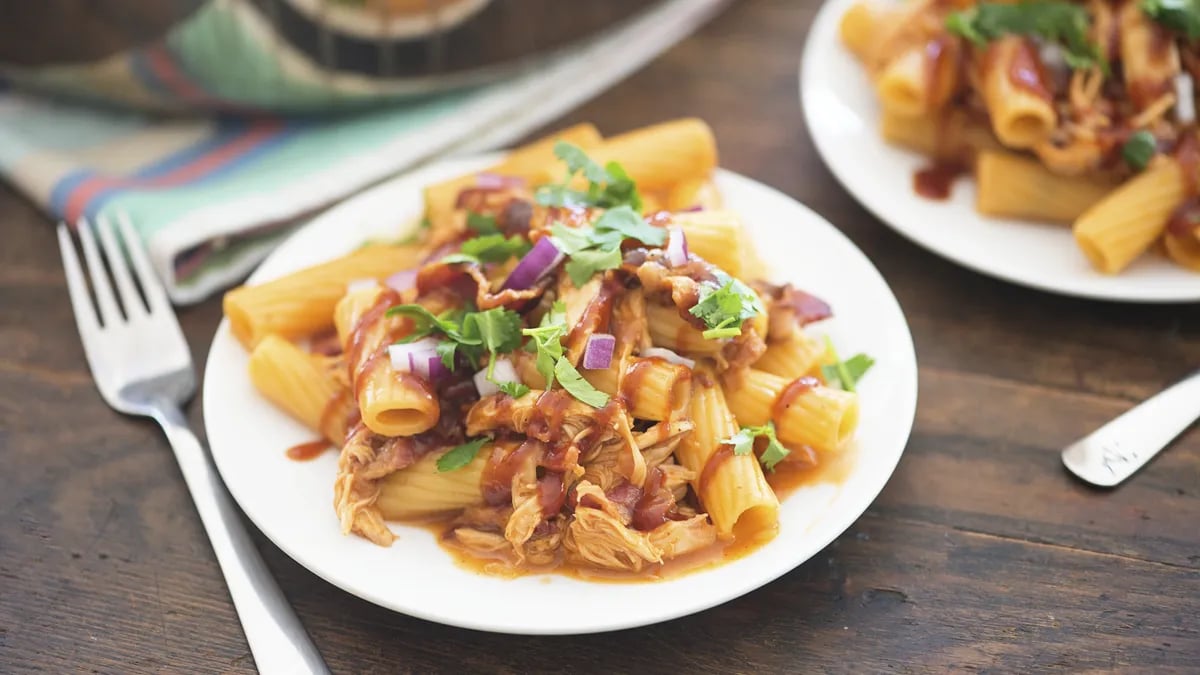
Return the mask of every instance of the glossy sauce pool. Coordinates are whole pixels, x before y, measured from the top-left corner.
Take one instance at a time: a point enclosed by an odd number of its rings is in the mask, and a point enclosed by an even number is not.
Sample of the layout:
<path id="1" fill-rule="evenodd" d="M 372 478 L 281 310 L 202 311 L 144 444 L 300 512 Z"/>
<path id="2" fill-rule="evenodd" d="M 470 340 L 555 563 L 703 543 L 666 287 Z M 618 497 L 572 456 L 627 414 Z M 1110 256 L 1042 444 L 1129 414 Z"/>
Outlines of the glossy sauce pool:
<path id="1" fill-rule="evenodd" d="M 482 557 L 468 551 L 446 536 L 447 524 L 445 520 L 408 522 L 403 524 L 429 530 L 458 567 L 478 574 L 506 578 L 536 575 L 559 575 L 591 582 L 635 583 L 660 581 L 714 568 L 746 556 L 770 541 L 775 533 L 749 537 L 735 537 L 729 541 L 718 541 L 712 546 L 647 568 L 639 573 L 612 571 L 579 566 L 562 562 L 555 565 L 517 569 L 512 566 L 512 558 L 508 556 Z M 799 463 L 781 463 L 773 473 L 767 472 L 767 480 L 783 504 L 789 495 L 801 488 L 823 484 L 842 485 L 856 466 L 857 448 L 853 444 L 837 456 L 815 466 L 809 466 Z M 785 515 L 781 523 L 782 528 L 788 526 Z"/>

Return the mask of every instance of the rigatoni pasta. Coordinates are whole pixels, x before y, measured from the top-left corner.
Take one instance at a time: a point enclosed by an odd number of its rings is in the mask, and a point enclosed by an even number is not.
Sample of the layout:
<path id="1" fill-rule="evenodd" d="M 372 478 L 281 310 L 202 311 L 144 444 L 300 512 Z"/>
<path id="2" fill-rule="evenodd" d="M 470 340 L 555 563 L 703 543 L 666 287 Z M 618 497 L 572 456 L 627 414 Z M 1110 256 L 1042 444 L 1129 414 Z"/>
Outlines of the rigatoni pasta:
<path id="1" fill-rule="evenodd" d="M 1098 271 L 1117 274 L 1145 252 L 1163 250 L 1175 261 L 1190 268 L 1187 255 L 1200 241 L 1185 227 L 1168 228 L 1168 223 L 1188 218 L 1200 193 L 1195 74 L 1200 67 L 1190 38 L 1168 3 L 1049 0 L 939 2 L 916 0 L 908 4 L 858 3 L 842 16 L 841 37 L 872 78 L 882 107 L 880 131 L 885 140 L 932 157 L 934 164 L 915 173 L 913 186 L 923 197 L 945 199 L 955 176 L 973 171 L 977 184 L 977 210 L 984 215 L 1071 224 L 1080 249 Z"/>
<path id="2" fill-rule="evenodd" d="M 566 568 L 638 575 L 707 550 L 757 545 L 778 531 L 780 497 L 770 478 L 780 461 L 805 466 L 842 453 L 857 422 L 856 376 L 835 353 L 805 327 L 830 315 L 827 304 L 796 288 L 741 277 L 759 269 L 738 215 L 722 209 L 711 178 L 717 156 L 710 129 L 699 120 L 679 120 L 604 140 L 588 124 L 573 128 L 568 137 L 528 145 L 495 165 L 490 175 L 476 174 L 434 186 L 425 192 L 431 224 L 412 247 L 391 246 L 370 254 L 407 261 L 363 275 L 349 272 L 370 249 L 253 288 L 230 291 L 227 309 L 285 307 L 286 321 L 268 311 L 246 311 L 254 320 L 236 331 L 251 348 L 249 379 L 264 396 L 339 449 L 333 484 L 334 508 L 342 530 L 386 547 L 396 539 L 389 521 L 434 520 L 447 547 L 520 571 Z M 304 298 L 312 284 L 321 302 Z"/>

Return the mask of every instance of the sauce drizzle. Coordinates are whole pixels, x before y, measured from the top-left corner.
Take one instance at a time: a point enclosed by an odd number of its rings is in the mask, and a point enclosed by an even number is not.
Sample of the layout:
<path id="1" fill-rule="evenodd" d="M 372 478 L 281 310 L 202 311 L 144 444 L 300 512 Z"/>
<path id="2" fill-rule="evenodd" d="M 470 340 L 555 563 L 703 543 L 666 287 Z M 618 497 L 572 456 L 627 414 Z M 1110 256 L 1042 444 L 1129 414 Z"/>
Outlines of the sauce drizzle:
<path id="1" fill-rule="evenodd" d="M 968 173 L 968 167 L 957 161 L 937 161 L 930 166 L 917 170 L 913 176 L 913 188 L 917 194 L 928 199 L 937 200 L 946 200 L 950 195 L 953 184 L 959 177 Z"/>
<path id="2" fill-rule="evenodd" d="M 1052 101 L 1053 96 L 1048 86 L 1048 80 L 1042 63 L 1031 41 L 1023 38 L 1014 48 L 1009 65 L 1008 78 L 1014 87 L 1046 101 Z"/>
<path id="3" fill-rule="evenodd" d="M 772 419 L 778 426 L 787 410 L 798 397 L 815 387 L 820 385 L 820 381 L 813 377 L 803 376 L 791 382 L 781 390 L 772 406 Z"/>
<path id="4" fill-rule="evenodd" d="M 295 445 L 287 449 L 285 453 L 287 458 L 296 461 L 309 461 L 319 456 L 332 447 L 330 443 L 324 439 L 320 439 Z"/>

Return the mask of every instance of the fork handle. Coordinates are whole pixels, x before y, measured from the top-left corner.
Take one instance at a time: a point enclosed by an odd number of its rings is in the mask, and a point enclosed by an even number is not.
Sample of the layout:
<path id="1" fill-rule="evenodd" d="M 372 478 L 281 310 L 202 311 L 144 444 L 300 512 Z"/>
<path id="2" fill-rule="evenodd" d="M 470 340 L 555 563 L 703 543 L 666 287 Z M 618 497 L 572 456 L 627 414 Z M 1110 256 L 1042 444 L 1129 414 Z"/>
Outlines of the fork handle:
<path id="1" fill-rule="evenodd" d="M 153 415 L 163 429 L 173 449 L 224 576 L 256 664 L 261 673 L 329 673 L 328 668 L 272 576 L 241 522 L 235 508 L 203 446 L 188 426 L 178 406 L 158 400 L 154 406 Z"/>

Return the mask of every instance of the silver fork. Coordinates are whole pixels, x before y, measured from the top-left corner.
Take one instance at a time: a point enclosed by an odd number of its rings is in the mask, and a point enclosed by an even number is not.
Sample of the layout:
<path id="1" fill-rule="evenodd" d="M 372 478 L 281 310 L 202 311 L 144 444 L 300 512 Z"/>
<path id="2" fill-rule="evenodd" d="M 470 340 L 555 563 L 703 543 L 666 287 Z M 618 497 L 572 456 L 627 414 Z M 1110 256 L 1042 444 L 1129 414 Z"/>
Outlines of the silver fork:
<path id="1" fill-rule="evenodd" d="M 77 228 L 97 304 L 92 306 L 83 272 L 66 224 L 58 225 L 58 236 L 69 294 L 88 363 L 102 397 L 112 408 L 129 415 L 151 417 L 159 423 L 171 445 L 222 570 L 256 664 L 263 673 L 329 673 L 321 657 L 280 590 L 241 523 L 205 449 L 188 427 L 180 408 L 195 392 L 196 380 L 188 346 L 163 289 L 154 274 L 127 216 L 118 218 L 121 234 L 146 302 L 142 303 L 120 243 L 106 220 L 98 220 L 96 228 L 81 220 Z M 116 294 L 107 279 L 101 259 L 101 247 L 116 285 Z"/>

